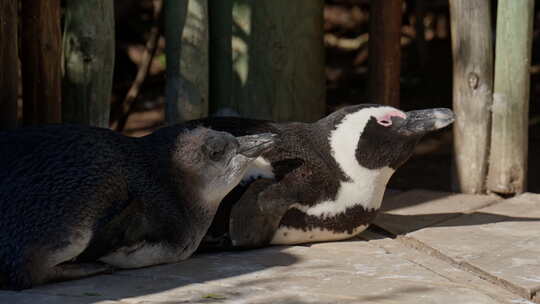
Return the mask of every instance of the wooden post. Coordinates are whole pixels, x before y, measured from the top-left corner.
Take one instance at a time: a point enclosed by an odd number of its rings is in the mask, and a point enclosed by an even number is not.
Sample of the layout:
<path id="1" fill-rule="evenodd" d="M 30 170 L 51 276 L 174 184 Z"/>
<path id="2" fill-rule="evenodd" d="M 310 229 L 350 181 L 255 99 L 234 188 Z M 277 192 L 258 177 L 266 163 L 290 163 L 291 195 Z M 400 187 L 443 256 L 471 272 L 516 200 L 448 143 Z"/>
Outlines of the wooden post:
<path id="1" fill-rule="evenodd" d="M 528 141 L 528 109 L 529 99 L 532 29 L 534 10 L 534 0 L 498 0 L 497 34 L 495 62 L 495 74 L 493 106 L 490 164 L 487 182 L 488 190 L 498 193 L 507 194 L 520 193 L 526 190 L 527 157 Z"/>
<path id="2" fill-rule="evenodd" d="M 314 121 L 325 114 L 325 90 L 323 27 L 323 0 L 296 1 L 278 0 L 233 0 L 233 36 L 232 40 L 233 54 L 233 98 L 226 103 L 218 105 L 218 107 L 228 107 L 239 112 L 243 116 L 258 118 L 279 120 Z"/>
<path id="3" fill-rule="evenodd" d="M 23 87 L 23 121 L 25 125 L 32 124 L 55 123 L 61 122 L 61 41 L 60 18 L 60 0 L 22 0 L 21 5 L 21 19 L 22 23 L 21 44 L 21 56 Z"/>
<path id="4" fill-rule="evenodd" d="M 402 0 L 370 0 L 370 6 L 369 67 L 369 85 L 370 101 L 373 102 L 392 106 L 399 107 L 400 91 L 401 41 L 402 11 Z"/>
<path id="5" fill-rule="evenodd" d="M 166 0 L 164 5 L 167 66 L 166 105 L 166 119 L 168 124 L 204 117 L 208 112 L 208 85 L 209 79 L 208 68 L 208 0 Z"/>
<path id="6" fill-rule="evenodd" d="M 232 65 L 232 30 L 233 26 L 232 11 L 232 0 L 221 0 L 217 1 L 209 1 L 209 24 L 210 32 L 209 36 L 210 42 L 210 55 L 209 60 L 210 70 L 209 113 L 213 114 L 220 110 L 220 105 L 228 105 L 231 103 L 232 93 L 233 74 Z"/>
<path id="7" fill-rule="evenodd" d="M 493 45 L 490 10 L 490 0 L 450 0 L 451 30 L 453 58 L 453 108 L 457 117 L 454 127 L 454 144 L 458 186 L 460 191 L 466 193 L 483 193 L 485 189 L 485 182 L 487 171 L 490 136 L 491 109 L 493 88 Z"/>
<path id="8" fill-rule="evenodd" d="M 426 15 L 426 7 L 425 0 L 414 0 L 415 28 L 416 35 L 415 39 L 415 43 L 419 59 L 419 63 L 423 74 L 424 73 L 428 59 L 428 52 L 427 45 L 425 37 L 425 30 L 424 19 Z"/>
<path id="9" fill-rule="evenodd" d="M 65 16 L 65 24 L 63 42 L 63 92 L 62 117 L 64 122 L 85 124 L 102 127 L 109 127 L 110 102 L 113 74 L 115 46 L 114 23 L 114 1 L 104 0 L 95 0 L 75 1 L 66 1 Z"/>
<path id="10" fill-rule="evenodd" d="M 18 76 L 19 75 L 17 46 L 18 42 L 17 34 L 18 20 L 18 0 L 4 0 L 0 2 L 0 65 L 2 69 L 0 76 L 0 130 L 15 128 L 17 125 L 17 114 Z"/>

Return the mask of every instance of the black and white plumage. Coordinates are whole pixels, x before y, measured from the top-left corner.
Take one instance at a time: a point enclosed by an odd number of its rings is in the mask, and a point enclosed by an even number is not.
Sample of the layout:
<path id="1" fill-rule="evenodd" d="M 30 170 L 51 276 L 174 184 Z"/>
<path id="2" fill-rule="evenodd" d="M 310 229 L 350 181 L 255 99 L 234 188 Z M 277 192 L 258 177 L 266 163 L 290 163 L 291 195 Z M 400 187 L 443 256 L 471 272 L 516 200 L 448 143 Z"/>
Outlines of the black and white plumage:
<path id="1" fill-rule="evenodd" d="M 387 182 L 397 168 L 409 158 L 416 144 L 423 135 L 431 131 L 442 128 L 453 122 L 454 116 L 449 109 L 434 109 L 406 112 L 387 106 L 366 104 L 345 107 L 314 123 L 277 123 L 269 121 L 220 117 L 190 122 L 193 126 L 200 125 L 229 132 L 237 136 L 265 132 L 278 134 L 278 143 L 254 162 L 240 185 L 233 190 L 223 201 L 206 238 L 201 245 L 202 250 L 236 247 L 256 247 L 272 244 L 292 244 L 346 239 L 356 235 L 365 229 L 376 215 L 381 203 Z"/>
<path id="2" fill-rule="evenodd" d="M 189 257 L 197 247 L 206 232 L 223 197 L 238 184 L 251 162 L 273 144 L 273 134 L 262 134 L 236 138 L 227 133 L 201 128 L 190 130 L 181 125 L 163 128 L 143 138 L 130 138 L 106 129 L 72 125 L 52 125 L 41 127 L 31 127 L 8 132 L 0 132 L 0 286 L 11 289 L 21 289 L 51 281 L 77 278 L 107 271 L 112 268 L 133 268 L 175 262 Z"/>

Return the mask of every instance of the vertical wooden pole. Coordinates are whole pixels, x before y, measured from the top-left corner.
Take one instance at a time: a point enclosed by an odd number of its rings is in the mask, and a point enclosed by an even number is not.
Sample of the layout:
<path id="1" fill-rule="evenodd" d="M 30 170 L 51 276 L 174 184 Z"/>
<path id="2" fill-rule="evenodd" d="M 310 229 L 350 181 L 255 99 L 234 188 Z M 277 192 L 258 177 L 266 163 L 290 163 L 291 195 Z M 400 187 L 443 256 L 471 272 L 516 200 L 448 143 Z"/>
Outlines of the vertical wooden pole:
<path id="1" fill-rule="evenodd" d="M 487 170 L 490 133 L 491 111 L 493 84 L 493 45 L 490 10 L 490 0 L 450 0 L 451 31 L 453 58 L 453 108 L 457 117 L 454 127 L 454 138 L 455 158 L 459 191 L 467 193 L 484 193 Z"/>
<path id="2" fill-rule="evenodd" d="M 221 0 L 217 1 L 209 1 L 209 21 L 210 33 L 209 37 L 210 41 L 210 58 L 209 56 L 210 71 L 209 112 L 212 114 L 220 110 L 220 106 L 230 104 L 232 96 L 232 79 L 233 75 L 232 64 L 232 30 L 233 26 L 232 11 L 232 0 Z"/>
<path id="3" fill-rule="evenodd" d="M 371 103 L 372 102 L 399 107 L 400 91 L 401 42 L 402 10 L 402 0 L 370 0 L 370 6 L 369 67 L 369 90 Z"/>
<path id="4" fill-rule="evenodd" d="M 314 121 L 325 114 L 325 92 L 323 25 L 323 0 L 296 1 L 280 0 L 234 0 L 233 5 L 233 96 L 231 104 L 225 105 L 246 116 L 257 118 L 280 120 Z"/>
<path id="5" fill-rule="evenodd" d="M 18 42 L 17 34 L 18 20 L 18 0 L 4 0 L 0 2 L 0 65 L 3 69 L 0 73 L 0 130 L 15 128 L 17 125 L 17 114 L 18 76 L 19 75 L 17 46 Z"/>
<path id="6" fill-rule="evenodd" d="M 114 24 L 114 2 L 107 0 L 93 0 L 77 1 L 72 0 L 66 1 L 65 16 L 65 24 L 63 42 L 63 92 L 62 117 L 64 122 L 77 123 L 103 127 L 109 127 L 110 101 L 113 76 L 115 45 Z"/>
<path id="7" fill-rule="evenodd" d="M 532 29 L 534 10 L 534 0 L 498 0 L 497 35 L 495 59 L 495 75 L 493 104 L 491 152 L 489 161 L 490 165 L 487 182 L 488 190 L 498 193 L 508 194 L 524 192 L 526 188 L 527 150 L 528 146 L 528 120 L 530 76 Z"/>
<path id="8" fill-rule="evenodd" d="M 414 2 L 415 6 L 414 12 L 415 16 L 415 28 L 416 36 L 415 41 L 416 47 L 418 54 L 420 67 L 423 73 L 424 72 L 428 59 L 428 52 L 427 45 L 425 37 L 425 30 L 424 19 L 426 15 L 426 9 L 425 0 L 417 0 Z"/>
<path id="9" fill-rule="evenodd" d="M 208 85 L 209 81 L 208 46 L 208 0 L 166 0 L 164 5 L 165 17 L 166 54 L 167 58 L 166 119 L 168 124 L 204 117 L 208 112 Z"/>
<path id="10" fill-rule="evenodd" d="M 179 115 L 177 108 L 179 103 L 185 102 L 186 94 L 182 85 L 180 70 L 180 59 L 182 48 L 182 34 L 186 19 L 187 13 L 188 0 L 183 1 L 165 0 L 164 3 L 165 24 L 166 54 L 166 94 L 165 98 L 166 102 L 166 109 L 165 111 L 166 121 L 168 125 L 184 120 Z"/>
<path id="11" fill-rule="evenodd" d="M 24 124 L 56 123 L 61 121 L 61 41 L 60 18 L 60 0 L 22 0 L 21 5 L 21 19 L 22 23 L 21 44 L 21 54 L 23 89 L 23 120 Z"/>

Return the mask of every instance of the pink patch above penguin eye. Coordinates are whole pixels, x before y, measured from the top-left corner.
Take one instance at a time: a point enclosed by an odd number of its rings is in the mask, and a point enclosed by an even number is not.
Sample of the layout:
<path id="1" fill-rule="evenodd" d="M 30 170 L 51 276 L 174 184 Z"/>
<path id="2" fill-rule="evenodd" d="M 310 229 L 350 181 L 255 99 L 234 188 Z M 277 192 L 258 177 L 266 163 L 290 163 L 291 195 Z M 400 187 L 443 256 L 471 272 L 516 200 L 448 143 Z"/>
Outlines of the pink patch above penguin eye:
<path id="1" fill-rule="evenodd" d="M 405 113 L 398 111 L 394 111 L 390 112 L 381 117 L 377 118 L 377 122 L 381 125 L 387 127 L 392 125 L 392 119 L 393 117 L 397 117 L 401 118 L 406 119 L 406 117 Z"/>

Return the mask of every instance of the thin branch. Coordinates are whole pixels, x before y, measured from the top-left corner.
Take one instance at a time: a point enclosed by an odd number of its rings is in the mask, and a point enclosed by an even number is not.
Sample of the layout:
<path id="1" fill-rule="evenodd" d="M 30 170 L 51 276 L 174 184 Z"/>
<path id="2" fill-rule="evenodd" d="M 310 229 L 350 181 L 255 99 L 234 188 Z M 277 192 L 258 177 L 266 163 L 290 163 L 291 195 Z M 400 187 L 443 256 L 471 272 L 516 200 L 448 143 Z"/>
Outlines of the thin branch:
<path id="1" fill-rule="evenodd" d="M 124 130 L 127 120 L 133 109 L 133 104 L 139 93 L 140 87 L 146 78 L 157 49 L 157 46 L 160 34 L 160 29 L 159 22 L 162 10 L 162 0 L 153 0 L 154 12 L 153 14 L 154 24 L 151 29 L 149 38 L 146 44 L 146 47 L 143 53 L 141 63 L 139 66 L 136 76 L 122 103 L 122 113 L 115 126 L 113 124 L 113 129 L 120 132 Z"/>

